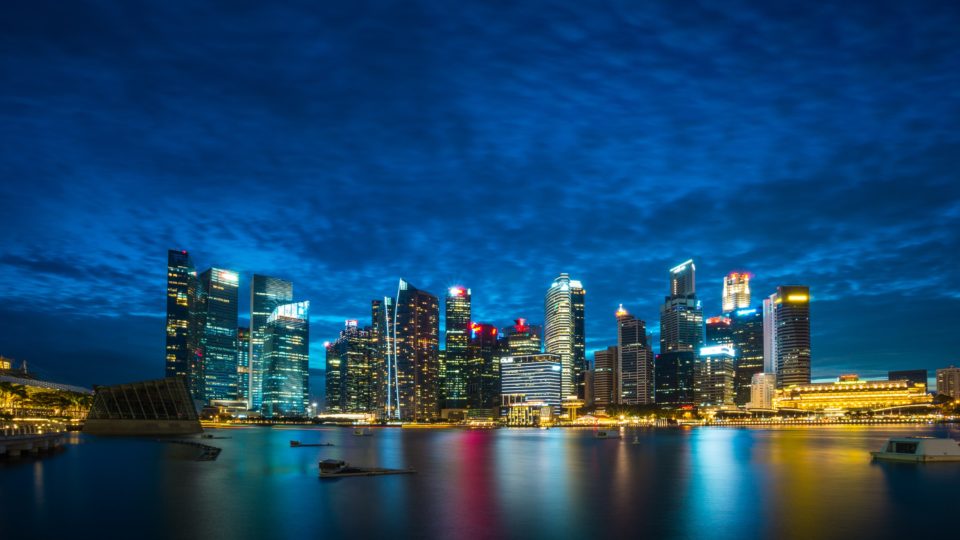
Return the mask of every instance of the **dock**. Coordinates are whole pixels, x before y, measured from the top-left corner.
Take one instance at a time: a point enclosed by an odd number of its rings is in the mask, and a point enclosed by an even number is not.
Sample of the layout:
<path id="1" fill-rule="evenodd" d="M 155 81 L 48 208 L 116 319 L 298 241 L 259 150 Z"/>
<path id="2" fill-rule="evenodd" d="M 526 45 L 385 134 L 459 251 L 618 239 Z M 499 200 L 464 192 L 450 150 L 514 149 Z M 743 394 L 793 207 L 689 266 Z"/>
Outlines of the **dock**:
<path id="1" fill-rule="evenodd" d="M 15 458 L 20 457 L 23 453 L 34 454 L 51 451 L 63 446 L 66 441 L 66 428 L 62 425 L 54 423 L 17 422 L 13 423 L 0 425 L 0 457 L 6 457 Z"/>

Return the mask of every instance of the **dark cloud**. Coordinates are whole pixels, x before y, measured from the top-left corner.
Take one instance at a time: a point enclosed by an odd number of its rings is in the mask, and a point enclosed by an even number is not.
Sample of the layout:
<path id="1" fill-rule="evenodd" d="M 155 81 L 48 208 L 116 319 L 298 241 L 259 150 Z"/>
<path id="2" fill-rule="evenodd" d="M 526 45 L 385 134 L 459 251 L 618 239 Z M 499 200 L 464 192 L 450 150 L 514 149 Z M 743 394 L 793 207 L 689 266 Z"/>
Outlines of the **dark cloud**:
<path id="1" fill-rule="evenodd" d="M 4 321 L 20 320 L 17 332 L 0 332 L 0 353 L 18 354 L 85 384 L 80 365 L 100 374 L 157 375 L 161 363 L 165 249 L 191 249 L 199 263 L 278 275 L 295 281 L 296 296 L 313 301 L 314 366 L 323 365 L 321 342 L 336 335 L 341 318 L 368 318 L 370 299 L 393 293 L 398 276 L 437 294 L 456 282 L 473 288 L 477 317 L 503 325 L 520 316 L 542 320 L 542 294 L 557 272 L 568 271 L 587 285 L 588 346 L 602 348 L 616 338 L 612 313 L 621 301 L 655 331 L 669 266 L 695 256 L 706 311 L 718 312 L 721 276 L 732 269 L 751 270 L 757 299 L 785 282 L 809 284 L 814 292 L 814 373 L 825 377 L 841 371 L 878 372 L 895 367 L 932 367 L 956 360 L 957 340 L 938 330 L 959 323 L 960 190 L 956 118 L 960 118 L 960 9 L 952 2 L 733 3 L 725 6 L 611 3 L 364 2 L 270 6 L 253 3 L 145 4 L 13 2 L 0 22 L 0 120 L 4 126 L 0 192 Z M 41 337 L 48 332 L 69 334 L 74 353 L 68 362 L 61 346 Z"/>

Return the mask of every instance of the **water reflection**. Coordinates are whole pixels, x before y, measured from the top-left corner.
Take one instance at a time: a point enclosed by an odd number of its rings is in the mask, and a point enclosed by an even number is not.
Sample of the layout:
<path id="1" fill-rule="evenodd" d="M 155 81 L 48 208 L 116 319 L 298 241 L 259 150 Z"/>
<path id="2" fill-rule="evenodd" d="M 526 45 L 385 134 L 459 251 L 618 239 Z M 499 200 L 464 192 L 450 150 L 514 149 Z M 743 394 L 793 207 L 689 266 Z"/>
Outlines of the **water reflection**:
<path id="1" fill-rule="evenodd" d="M 591 429 L 497 430 L 493 431 L 376 429 L 373 437 L 355 437 L 348 428 L 275 428 L 216 429 L 216 435 L 231 437 L 210 442 L 225 449 L 216 462 L 193 462 L 189 448 L 146 440 L 79 437 L 67 451 L 19 466 L 9 464 L 0 469 L 0 522 L 11 537 L 52 537 L 68 522 L 76 531 L 135 530 L 144 538 L 392 537 L 441 538 L 582 538 L 608 534 L 646 537 L 729 538 L 887 537 L 933 533 L 944 516 L 952 515 L 960 469 L 956 464 L 910 465 L 871 463 L 867 451 L 878 448 L 889 435 L 919 432 L 946 433 L 939 429 L 842 427 L 807 429 L 628 429 L 621 440 L 596 440 Z M 323 458 L 340 458 L 359 465 L 418 468 L 417 475 L 320 481 L 315 463 Z M 289 448 L 289 440 L 335 443 L 334 447 Z"/>

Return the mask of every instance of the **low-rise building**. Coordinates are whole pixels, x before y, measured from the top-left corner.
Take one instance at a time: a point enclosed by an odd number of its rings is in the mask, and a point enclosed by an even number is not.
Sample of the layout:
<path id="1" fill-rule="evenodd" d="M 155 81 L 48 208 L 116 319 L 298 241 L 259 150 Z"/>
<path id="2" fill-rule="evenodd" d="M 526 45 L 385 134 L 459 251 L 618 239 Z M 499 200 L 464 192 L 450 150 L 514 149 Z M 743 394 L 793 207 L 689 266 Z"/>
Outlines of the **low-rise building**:
<path id="1" fill-rule="evenodd" d="M 925 385 L 914 384 L 906 380 L 886 381 L 865 381 L 854 375 L 842 375 L 836 382 L 793 385 L 776 391 L 773 406 L 778 409 L 789 409 L 816 412 L 872 411 L 931 404 L 932 398 L 925 390 Z"/>

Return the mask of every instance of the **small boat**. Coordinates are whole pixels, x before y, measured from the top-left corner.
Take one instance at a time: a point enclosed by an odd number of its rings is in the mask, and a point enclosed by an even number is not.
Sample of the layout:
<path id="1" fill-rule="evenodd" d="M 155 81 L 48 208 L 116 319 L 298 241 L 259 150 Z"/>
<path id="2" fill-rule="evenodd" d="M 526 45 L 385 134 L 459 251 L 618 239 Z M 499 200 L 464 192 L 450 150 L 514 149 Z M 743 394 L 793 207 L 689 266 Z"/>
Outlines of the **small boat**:
<path id="1" fill-rule="evenodd" d="M 290 440 L 290 447 L 312 447 L 331 446 L 335 445 L 332 443 L 302 443 L 297 440 Z"/>
<path id="2" fill-rule="evenodd" d="M 635 435 L 633 439 L 631 444 L 640 444 L 639 436 L 637 435 Z"/>
<path id="3" fill-rule="evenodd" d="M 600 430 L 595 433 L 595 438 L 602 439 L 620 439 L 621 435 L 619 431 L 614 431 Z"/>
<path id="4" fill-rule="evenodd" d="M 364 428 L 358 428 L 354 430 L 353 435 L 358 436 L 372 436 L 373 434 L 370 428 L 362 429 Z"/>
<path id="5" fill-rule="evenodd" d="M 414 468 L 401 469 L 367 468 L 355 467 L 344 461 L 332 459 L 327 459 L 319 462 L 319 474 L 320 478 L 334 478 L 358 476 L 368 476 L 398 474 L 411 474 L 416 472 Z"/>
<path id="6" fill-rule="evenodd" d="M 895 437 L 889 439 L 880 451 L 871 452 L 873 459 L 878 460 L 921 463 L 926 462 L 960 462 L 960 443 L 950 438 L 918 437 Z"/>

